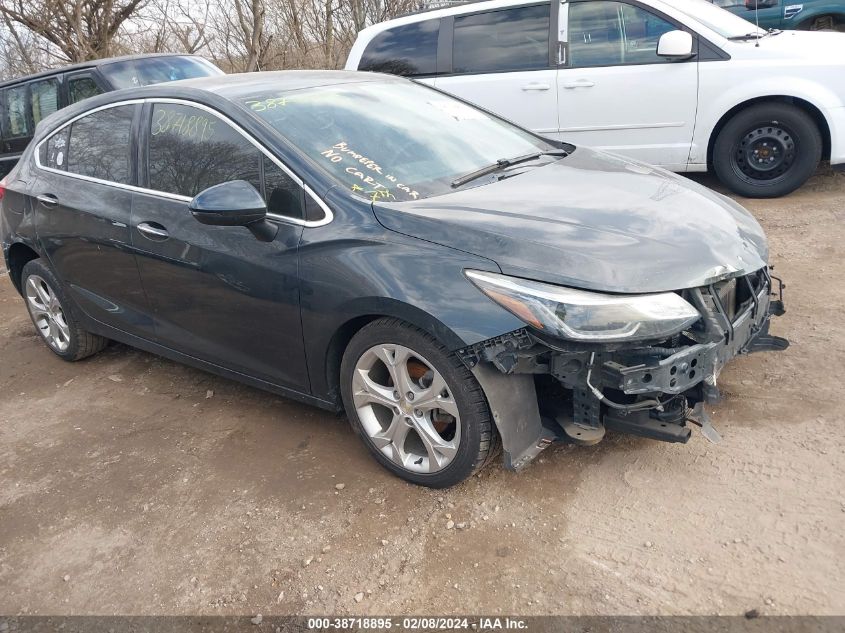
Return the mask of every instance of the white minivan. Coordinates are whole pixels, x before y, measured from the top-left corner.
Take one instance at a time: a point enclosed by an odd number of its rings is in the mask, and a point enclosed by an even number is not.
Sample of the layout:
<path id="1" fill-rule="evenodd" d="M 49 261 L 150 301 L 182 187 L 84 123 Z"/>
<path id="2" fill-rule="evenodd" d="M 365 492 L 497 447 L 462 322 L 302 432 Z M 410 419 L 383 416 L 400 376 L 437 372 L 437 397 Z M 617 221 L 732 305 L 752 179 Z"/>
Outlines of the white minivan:
<path id="1" fill-rule="evenodd" d="M 420 12 L 369 27 L 361 32 L 347 59 L 346 69 L 385 72 L 412 77 L 481 106 L 545 136 L 615 152 L 680 173 L 713 169 L 725 186 L 747 197 L 772 197 L 788 194 L 806 181 L 824 157 L 835 166 L 845 167 L 845 34 L 765 30 L 704 0 L 487 0 Z"/>

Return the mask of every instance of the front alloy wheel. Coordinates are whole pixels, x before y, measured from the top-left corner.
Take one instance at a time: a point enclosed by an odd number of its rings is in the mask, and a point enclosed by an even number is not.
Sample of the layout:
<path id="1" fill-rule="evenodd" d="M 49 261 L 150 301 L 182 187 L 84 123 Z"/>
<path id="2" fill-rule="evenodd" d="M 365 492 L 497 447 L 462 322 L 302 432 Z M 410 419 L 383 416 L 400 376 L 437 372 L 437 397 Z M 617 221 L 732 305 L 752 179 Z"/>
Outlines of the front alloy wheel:
<path id="1" fill-rule="evenodd" d="M 411 482 L 435 488 L 449 487 L 465 479 L 488 463 L 498 453 L 498 438 L 483 391 L 474 376 L 458 357 L 423 330 L 393 318 L 381 318 L 362 328 L 347 345 L 341 364 L 341 389 L 344 406 L 354 429 L 377 460 L 391 472 Z"/>
<path id="2" fill-rule="evenodd" d="M 402 468 L 421 473 L 435 473 L 448 466 L 455 457 L 461 438 L 460 413 L 442 375 L 425 359 L 405 346 L 385 344 L 372 347 L 363 354 L 356 364 L 352 382 L 353 399 L 357 415 L 370 441 L 393 462 Z"/>

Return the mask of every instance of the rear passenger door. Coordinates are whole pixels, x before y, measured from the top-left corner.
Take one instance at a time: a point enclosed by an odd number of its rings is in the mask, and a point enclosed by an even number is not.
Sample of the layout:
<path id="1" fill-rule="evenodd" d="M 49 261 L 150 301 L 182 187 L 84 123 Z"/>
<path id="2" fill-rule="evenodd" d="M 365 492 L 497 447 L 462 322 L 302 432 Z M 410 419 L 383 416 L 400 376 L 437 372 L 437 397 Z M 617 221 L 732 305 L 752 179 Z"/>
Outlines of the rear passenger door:
<path id="1" fill-rule="evenodd" d="M 298 245 L 305 223 L 305 192 L 279 163 L 260 150 L 244 132 L 209 108 L 186 102 L 148 102 L 144 119 L 146 191 L 134 194 L 131 226 L 142 282 L 155 316 L 156 339 L 163 345 L 205 361 L 272 383 L 307 392 L 308 386 L 299 304 Z M 262 193 L 279 231 L 273 242 L 260 242 L 244 227 L 207 226 L 199 223 L 187 208 L 191 199 L 206 188 L 231 180 L 246 180 Z"/>
<path id="2" fill-rule="evenodd" d="M 550 11 L 550 3 L 536 3 L 520 6 L 458 15 L 445 26 L 451 28 L 450 73 L 436 76 L 434 86 L 493 111 L 540 134 L 550 135 L 558 132 L 558 112 L 556 82 L 556 64 L 551 64 L 555 56 L 556 37 L 552 46 Z"/>
<path id="3" fill-rule="evenodd" d="M 147 303 L 140 286 L 136 261 L 130 247 L 129 221 L 132 201 L 131 187 L 137 182 L 133 149 L 135 145 L 134 129 L 139 123 L 140 107 L 137 103 L 124 103 L 107 106 L 73 120 L 40 143 L 36 150 L 37 177 L 30 188 L 38 238 L 57 275 L 80 308 L 89 316 L 103 323 L 131 333 L 151 332 L 151 323 L 147 313 Z"/>

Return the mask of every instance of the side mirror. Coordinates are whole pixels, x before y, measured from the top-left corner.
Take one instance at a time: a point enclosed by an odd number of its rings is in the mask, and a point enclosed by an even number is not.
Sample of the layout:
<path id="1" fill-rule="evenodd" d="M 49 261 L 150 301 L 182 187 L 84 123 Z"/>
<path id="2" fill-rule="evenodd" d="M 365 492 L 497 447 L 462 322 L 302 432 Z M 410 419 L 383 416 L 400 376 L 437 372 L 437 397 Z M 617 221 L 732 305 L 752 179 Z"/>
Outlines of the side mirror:
<path id="1" fill-rule="evenodd" d="M 673 59 L 687 59 L 693 56 L 693 39 L 691 34 L 685 31 L 678 30 L 674 30 L 664 33 L 659 39 L 657 49 L 657 56 Z"/>
<path id="2" fill-rule="evenodd" d="M 189 204 L 189 209 L 196 220 L 205 225 L 218 226 L 240 226 L 248 228 L 259 240 L 268 242 L 274 240 L 279 228 L 266 220 L 267 210 L 266 204 L 257 190 L 248 182 L 241 180 L 234 180 L 215 185 L 199 193 Z"/>

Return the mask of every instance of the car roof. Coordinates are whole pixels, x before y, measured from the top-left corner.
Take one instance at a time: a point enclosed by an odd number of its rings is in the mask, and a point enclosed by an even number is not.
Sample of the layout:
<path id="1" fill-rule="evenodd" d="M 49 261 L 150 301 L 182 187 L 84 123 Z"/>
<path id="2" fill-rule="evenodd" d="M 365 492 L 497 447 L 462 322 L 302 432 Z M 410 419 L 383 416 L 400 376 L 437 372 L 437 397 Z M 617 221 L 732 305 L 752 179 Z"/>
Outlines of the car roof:
<path id="1" fill-rule="evenodd" d="M 402 16 L 376 24 L 362 30 L 359 34 L 359 39 L 362 35 L 373 36 L 390 27 L 415 23 L 420 21 L 483 11 L 487 10 L 534 4 L 541 4 L 545 0 L 468 0 L 448 4 L 436 5 L 406 14 Z"/>
<path id="2" fill-rule="evenodd" d="M 214 93 L 228 99 L 233 100 L 258 92 L 263 93 L 269 90 L 278 90 L 287 92 L 304 89 L 332 85 L 373 81 L 393 81 L 402 79 L 392 75 L 364 72 L 340 70 L 285 70 L 230 74 L 181 80 L 158 85 L 159 87 L 171 89 L 192 88 Z"/>
<path id="3" fill-rule="evenodd" d="M 149 54 L 137 54 L 91 60 L 60 67 L 0 82 L 0 89 L 16 84 L 69 72 L 97 67 L 119 62 L 138 60 L 161 57 L 202 57 L 198 55 L 183 53 L 151 53 Z"/>

